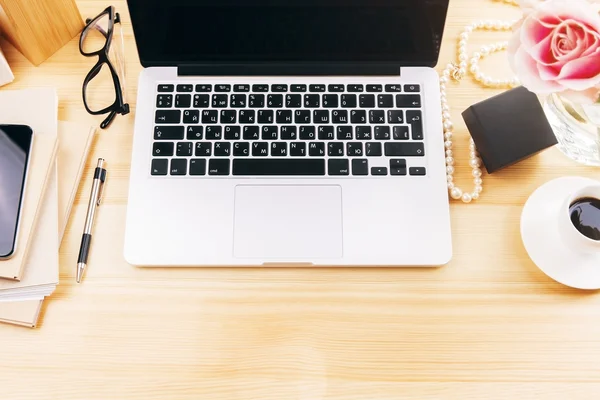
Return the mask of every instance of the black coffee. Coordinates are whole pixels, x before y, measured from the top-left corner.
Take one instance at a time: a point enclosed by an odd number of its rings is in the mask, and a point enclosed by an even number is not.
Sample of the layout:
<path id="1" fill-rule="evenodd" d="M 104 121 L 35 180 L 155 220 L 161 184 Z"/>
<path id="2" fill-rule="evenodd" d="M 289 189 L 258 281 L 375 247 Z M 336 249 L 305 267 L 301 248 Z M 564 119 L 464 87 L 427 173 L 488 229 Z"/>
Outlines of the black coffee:
<path id="1" fill-rule="evenodd" d="M 571 204 L 569 211 L 571 220 L 576 229 L 585 236 L 593 240 L 600 241 L 600 199 L 592 198 L 582 198 Z"/>

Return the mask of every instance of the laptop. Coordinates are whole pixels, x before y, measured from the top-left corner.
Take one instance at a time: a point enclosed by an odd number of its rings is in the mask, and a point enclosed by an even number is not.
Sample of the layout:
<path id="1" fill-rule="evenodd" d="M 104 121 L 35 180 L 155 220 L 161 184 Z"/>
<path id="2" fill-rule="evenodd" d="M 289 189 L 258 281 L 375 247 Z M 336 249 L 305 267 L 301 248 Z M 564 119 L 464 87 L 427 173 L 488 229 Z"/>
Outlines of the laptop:
<path id="1" fill-rule="evenodd" d="M 139 78 L 124 251 L 128 263 L 141 266 L 440 266 L 451 260 L 452 248 L 438 76 L 435 72 L 449 0 L 127 0 L 140 60 L 144 68 Z"/>

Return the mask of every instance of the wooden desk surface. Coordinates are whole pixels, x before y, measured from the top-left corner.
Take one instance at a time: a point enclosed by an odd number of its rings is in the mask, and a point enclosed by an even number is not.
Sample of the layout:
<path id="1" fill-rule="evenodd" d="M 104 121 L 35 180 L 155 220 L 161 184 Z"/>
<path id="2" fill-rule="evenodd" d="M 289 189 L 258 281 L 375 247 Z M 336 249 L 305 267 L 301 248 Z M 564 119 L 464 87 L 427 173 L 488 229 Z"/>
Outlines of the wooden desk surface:
<path id="1" fill-rule="evenodd" d="M 519 238 L 520 211 L 529 194 L 542 183 L 563 175 L 599 176 L 599 171 L 578 166 L 553 149 L 485 180 L 483 200 L 471 205 L 453 203 L 454 262 L 441 269 L 137 269 L 124 263 L 122 251 L 134 114 L 118 118 L 112 128 L 98 136 L 61 251 L 61 285 L 47 302 L 38 330 L 0 325 L 0 398 L 4 400 L 24 399 L 146 399 L 241 399 L 314 399 L 595 399 L 600 391 L 600 296 L 568 289 L 548 279 L 529 260 Z M 81 82 L 94 61 L 80 56 L 76 39 L 37 69 L 3 42 L 3 46 L 17 78 L 6 90 L 48 85 L 58 87 L 61 119 L 99 124 L 101 120 L 85 114 L 80 96 Z M 82 286 L 74 283 L 75 266 L 94 158 L 104 156 L 110 164 L 110 179 L 96 229 L 88 273 Z M 461 28 L 475 19 L 517 17 L 517 10 L 490 0 L 453 0 L 440 65 L 454 58 L 455 40 Z M 468 106 L 497 92 L 467 82 L 448 89 L 453 113 L 458 125 L 457 155 L 460 186 L 471 185 L 466 165 L 467 135 L 459 113 Z M 139 64 L 124 0 L 112 1 L 124 16 L 127 56 L 129 101 L 134 104 Z M 502 77 L 510 74 L 503 55 L 496 55 L 481 67 Z M 79 0 L 82 16 L 95 16 L 107 5 L 107 1 Z M 482 44 L 508 37 L 508 33 L 481 33 L 473 37 L 473 43 Z"/>

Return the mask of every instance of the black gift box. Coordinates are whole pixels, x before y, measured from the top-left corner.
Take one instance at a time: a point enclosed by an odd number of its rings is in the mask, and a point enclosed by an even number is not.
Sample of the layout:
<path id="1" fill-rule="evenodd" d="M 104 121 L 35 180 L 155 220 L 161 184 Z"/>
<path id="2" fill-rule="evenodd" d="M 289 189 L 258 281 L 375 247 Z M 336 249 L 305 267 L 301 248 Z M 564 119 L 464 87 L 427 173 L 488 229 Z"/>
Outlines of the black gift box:
<path id="1" fill-rule="evenodd" d="M 523 87 L 518 87 L 472 106 L 464 111 L 462 115 L 488 173 L 492 173 L 530 157 L 558 143 L 537 96 Z"/>

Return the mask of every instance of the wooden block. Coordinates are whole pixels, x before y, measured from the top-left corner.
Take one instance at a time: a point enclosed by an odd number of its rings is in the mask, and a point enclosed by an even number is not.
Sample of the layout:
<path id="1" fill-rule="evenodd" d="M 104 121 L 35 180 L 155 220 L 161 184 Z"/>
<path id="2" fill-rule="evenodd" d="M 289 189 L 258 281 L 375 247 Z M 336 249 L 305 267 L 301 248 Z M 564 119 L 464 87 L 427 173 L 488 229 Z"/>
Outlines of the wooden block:
<path id="1" fill-rule="evenodd" d="M 74 0 L 0 0 L 0 29 L 3 35 L 28 59 L 36 66 L 42 63 L 72 39 L 79 34 L 84 27 L 84 23 Z"/>

